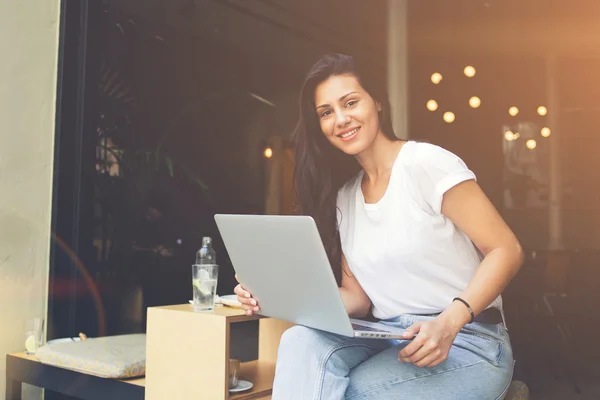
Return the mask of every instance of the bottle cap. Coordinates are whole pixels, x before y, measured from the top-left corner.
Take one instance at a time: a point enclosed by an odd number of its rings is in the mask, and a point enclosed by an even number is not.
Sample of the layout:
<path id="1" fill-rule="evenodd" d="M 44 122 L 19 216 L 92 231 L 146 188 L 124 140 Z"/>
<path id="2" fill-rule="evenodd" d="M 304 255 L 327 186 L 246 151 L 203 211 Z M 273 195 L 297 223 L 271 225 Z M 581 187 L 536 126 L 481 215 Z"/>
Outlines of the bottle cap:
<path id="1" fill-rule="evenodd" d="M 212 243 L 212 241 L 211 237 L 203 237 L 202 242 L 202 246 L 204 246 L 208 245 Z"/>

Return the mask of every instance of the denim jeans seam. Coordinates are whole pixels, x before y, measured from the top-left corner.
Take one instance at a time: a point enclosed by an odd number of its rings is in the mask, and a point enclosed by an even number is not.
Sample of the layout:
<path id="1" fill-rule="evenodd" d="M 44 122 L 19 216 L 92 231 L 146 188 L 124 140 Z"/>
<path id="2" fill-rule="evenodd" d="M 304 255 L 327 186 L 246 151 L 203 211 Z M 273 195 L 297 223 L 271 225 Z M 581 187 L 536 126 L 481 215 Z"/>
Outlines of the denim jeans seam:
<path id="1" fill-rule="evenodd" d="M 481 333 L 477 331 L 470 329 L 462 329 L 462 333 L 465 334 L 481 338 L 482 339 L 499 343 L 503 342 L 503 340 L 492 335 Z"/>
<path id="2" fill-rule="evenodd" d="M 486 362 L 485 360 L 480 360 L 473 363 L 468 364 L 459 366 L 451 369 L 446 369 L 437 373 L 408 378 L 406 379 L 394 381 L 390 381 L 385 384 L 382 384 L 368 389 L 351 397 L 346 397 L 345 400 L 349 400 L 354 398 L 358 398 L 359 396 L 363 396 L 369 393 L 385 388 L 398 384 L 403 383 L 414 380 L 419 379 L 430 377 L 436 375 L 440 375 L 449 372 L 451 372 L 465 368 L 471 367 Z"/>
<path id="3" fill-rule="evenodd" d="M 504 344 L 510 346 L 510 336 L 508 333 L 508 331 L 504 325 L 498 328 L 500 329 L 498 330 L 503 329 L 506 331 L 500 333 L 501 339 Z"/>
<path id="4" fill-rule="evenodd" d="M 325 371 L 327 362 L 332 355 L 337 351 L 344 348 L 351 347 L 363 347 L 375 350 L 377 350 L 376 347 L 358 343 L 339 343 L 339 344 L 332 346 L 330 350 L 324 353 L 319 363 L 320 369 L 317 375 L 318 379 L 317 380 L 316 394 L 315 399 L 321 399 Z"/>
<path id="5" fill-rule="evenodd" d="M 514 360 L 513 363 L 513 368 L 511 369 L 510 378 L 505 388 L 501 394 L 496 398 L 496 400 L 500 400 L 504 398 L 509 389 L 512 382 L 512 379 L 514 375 Z"/>
<path id="6" fill-rule="evenodd" d="M 494 362 L 490 362 L 493 366 L 498 366 L 502 357 L 503 353 L 504 345 L 508 345 L 508 343 L 505 343 L 504 340 L 496 338 L 490 335 L 482 334 L 478 332 L 470 331 L 463 330 L 463 334 L 469 335 L 487 341 L 491 342 L 497 346 L 497 353 Z"/>
<path id="7" fill-rule="evenodd" d="M 498 354 L 495 361 L 495 366 L 501 365 L 500 364 L 500 362 L 504 353 L 504 346 L 502 342 L 499 342 L 498 345 Z"/>

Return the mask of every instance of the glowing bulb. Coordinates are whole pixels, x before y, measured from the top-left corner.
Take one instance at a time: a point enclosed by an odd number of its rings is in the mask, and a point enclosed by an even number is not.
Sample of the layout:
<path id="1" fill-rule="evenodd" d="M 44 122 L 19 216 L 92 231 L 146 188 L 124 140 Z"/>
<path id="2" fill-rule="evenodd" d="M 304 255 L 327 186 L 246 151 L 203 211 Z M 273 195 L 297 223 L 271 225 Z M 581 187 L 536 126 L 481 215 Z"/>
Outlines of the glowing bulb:
<path id="1" fill-rule="evenodd" d="M 443 116 L 444 121 L 448 123 L 450 123 L 454 122 L 455 118 L 455 114 L 452 112 L 445 112 Z"/>
<path id="2" fill-rule="evenodd" d="M 545 116 L 547 113 L 547 108 L 544 106 L 539 106 L 537 109 L 538 114 L 541 116 Z"/>
<path id="3" fill-rule="evenodd" d="M 506 141 L 511 141 L 515 140 L 515 136 L 513 132 L 509 130 L 510 131 L 506 131 L 504 135 Z"/>
<path id="4" fill-rule="evenodd" d="M 438 84 L 442 81 L 443 77 L 442 76 L 440 73 L 436 72 L 431 75 L 431 79 L 432 83 L 437 84 Z"/>
<path id="5" fill-rule="evenodd" d="M 519 113 L 519 109 L 517 107 L 513 106 L 509 108 L 509 113 L 511 116 L 515 116 Z"/>
<path id="6" fill-rule="evenodd" d="M 532 139 L 528 139 L 526 143 L 526 147 L 531 150 L 535 149 L 537 145 L 536 141 Z"/>
<path id="7" fill-rule="evenodd" d="M 426 105 L 428 110 L 433 111 L 437 110 L 438 109 L 438 105 L 436 101 L 434 100 L 429 100 Z"/>
<path id="8" fill-rule="evenodd" d="M 267 158 L 267 159 L 272 157 L 273 153 L 272 149 L 270 148 L 266 148 L 264 151 L 264 157 Z"/>
<path id="9" fill-rule="evenodd" d="M 469 99 L 469 105 L 473 108 L 478 108 L 481 104 L 481 100 L 479 97 L 475 96 L 474 96 Z"/>
<path id="10" fill-rule="evenodd" d="M 473 77 L 476 73 L 476 71 L 474 67 L 469 65 L 464 68 L 464 73 L 468 78 Z"/>
<path id="11" fill-rule="evenodd" d="M 517 139 L 521 136 L 520 135 L 518 132 L 515 132 L 513 136 L 515 141 Z"/>
<path id="12" fill-rule="evenodd" d="M 550 136 L 551 132 L 551 130 L 547 127 L 545 127 L 541 129 L 541 135 L 546 138 Z"/>

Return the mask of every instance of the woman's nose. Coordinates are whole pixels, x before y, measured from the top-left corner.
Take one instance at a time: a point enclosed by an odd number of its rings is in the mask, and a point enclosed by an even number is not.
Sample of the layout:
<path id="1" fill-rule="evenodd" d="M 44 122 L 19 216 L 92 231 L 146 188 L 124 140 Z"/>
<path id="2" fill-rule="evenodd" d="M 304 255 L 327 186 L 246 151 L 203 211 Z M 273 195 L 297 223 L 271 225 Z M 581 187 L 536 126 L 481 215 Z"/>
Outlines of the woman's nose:
<path id="1" fill-rule="evenodd" d="M 340 112 L 336 113 L 336 124 L 341 127 L 346 125 L 349 123 L 350 119 L 349 115 L 348 115 L 344 112 Z"/>

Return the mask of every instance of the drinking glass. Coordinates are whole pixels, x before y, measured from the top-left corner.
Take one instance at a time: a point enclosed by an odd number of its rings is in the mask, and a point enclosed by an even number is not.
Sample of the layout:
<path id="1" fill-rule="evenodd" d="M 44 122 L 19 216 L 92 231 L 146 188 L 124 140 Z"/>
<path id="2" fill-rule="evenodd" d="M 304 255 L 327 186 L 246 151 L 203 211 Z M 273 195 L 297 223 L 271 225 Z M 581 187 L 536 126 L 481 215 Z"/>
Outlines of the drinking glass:
<path id="1" fill-rule="evenodd" d="M 218 277 L 218 265 L 214 264 L 193 264 L 192 269 L 193 303 L 193 307 L 195 311 L 214 310 L 215 299 Z"/>

